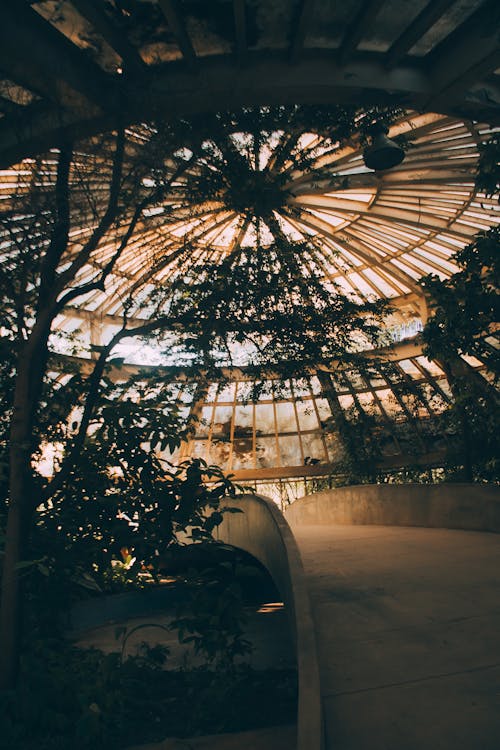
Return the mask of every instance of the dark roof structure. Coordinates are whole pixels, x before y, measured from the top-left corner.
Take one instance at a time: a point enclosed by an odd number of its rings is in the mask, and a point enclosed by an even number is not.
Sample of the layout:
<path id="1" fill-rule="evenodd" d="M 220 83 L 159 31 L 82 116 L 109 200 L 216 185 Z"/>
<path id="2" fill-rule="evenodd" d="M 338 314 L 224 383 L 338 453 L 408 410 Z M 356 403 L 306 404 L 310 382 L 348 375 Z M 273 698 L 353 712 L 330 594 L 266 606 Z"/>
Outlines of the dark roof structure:
<path id="1" fill-rule="evenodd" d="M 3 3 L 0 12 L 0 113 L 0 158 L 4 165 L 51 145 L 60 129 L 79 135 L 114 125 L 120 116 L 126 122 L 253 104 L 344 101 L 366 106 L 375 101 L 491 122 L 497 121 L 500 103 L 498 30 L 500 26 L 498 2 L 491 0 L 349 0 L 340 4 L 323 0 L 157 0 L 43 0 L 36 2 Z"/>

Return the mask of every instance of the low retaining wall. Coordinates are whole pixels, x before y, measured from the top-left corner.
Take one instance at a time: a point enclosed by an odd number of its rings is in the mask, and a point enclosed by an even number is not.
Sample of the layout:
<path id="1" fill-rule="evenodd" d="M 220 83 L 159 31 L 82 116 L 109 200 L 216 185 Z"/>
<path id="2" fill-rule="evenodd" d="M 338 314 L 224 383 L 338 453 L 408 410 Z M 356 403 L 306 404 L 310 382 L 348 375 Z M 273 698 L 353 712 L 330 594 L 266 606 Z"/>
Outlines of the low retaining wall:
<path id="1" fill-rule="evenodd" d="M 286 509 L 286 518 L 291 526 L 313 524 L 339 524 L 382 525 L 435 527 L 455 529 L 500 532 L 500 487 L 493 485 L 443 483 L 434 485 L 416 484 L 402 484 L 356 485 L 319 492 L 298 499 Z"/>
<path id="2" fill-rule="evenodd" d="M 223 523 L 218 527 L 218 539 L 249 552 L 267 568 L 281 594 L 290 617 L 296 645 L 299 689 L 297 727 L 297 750 L 320 750 L 323 746 L 323 724 L 318 661 L 315 634 L 305 576 L 299 552 L 295 540 L 287 523 L 274 502 L 261 496 L 247 495 L 230 501 L 230 506 L 242 508 L 243 513 L 225 514 Z"/>

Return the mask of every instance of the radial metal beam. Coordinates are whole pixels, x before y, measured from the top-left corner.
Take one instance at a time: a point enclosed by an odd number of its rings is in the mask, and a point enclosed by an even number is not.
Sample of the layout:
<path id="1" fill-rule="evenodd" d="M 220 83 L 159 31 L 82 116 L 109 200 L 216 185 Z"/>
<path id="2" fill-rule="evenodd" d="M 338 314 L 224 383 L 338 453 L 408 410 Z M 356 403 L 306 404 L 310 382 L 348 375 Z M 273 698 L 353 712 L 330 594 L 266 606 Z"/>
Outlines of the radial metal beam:
<path id="1" fill-rule="evenodd" d="M 247 35 L 246 12 L 245 0 L 233 0 L 233 11 L 235 31 L 235 43 L 236 55 L 238 62 L 240 65 L 244 64 L 247 53 Z"/>
<path id="2" fill-rule="evenodd" d="M 340 46 L 338 55 L 340 64 L 345 64 L 351 57 L 355 50 L 377 15 L 385 0 L 364 0 L 358 13 L 355 17 L 352 23 L 348 28 Z"/>
<path id="3" fill-rule="evenodd" d="M 456 0 L 431 0 L 415 19 L 392 45 L 386 55 L 386 64 L 389 69 L 394 67 L 404 56 L 444 14 L 450 6 L 454 4 Z"/>
<path id="4" fill-rule="evenodd" d="M 91 112 L 105 111 L 109 99 L 108 86 L 108 79 L 105 73 L 63 35 L 27 5 L 20 2 L 13 4 L 0 4 L 0 68 L 13 80 L 31 91 L 40 94 L 64 109 Z"/>
<path id="5" fill-rule="evenodd" d="M 292 31 L 290 50 L 289 56 L 291 62 L 296 62 L 299 58 L 302 52 L 304 43 L 314 11 L 316 0 L 302 0 L 300 5 L 299 10 L 294 27 Z"/>
<path id="6" fill-rule="evenodd" d="M 175 37 L 180 50 L 190 70 L 194 71 L 198 69 L 198 62 L 195 50 L 186 29 L 185 23 L 176 0 L 158 0 L 158 3 L 167 21 L 169 27 Z"/>
<path id="7" fill-rule="evenodd" d="M 121 326 L 123 323 L 123 315 L 117 314 L 104 313 L 100 310 L 88 310 L 83 308 L 65 307 L 61 315 L 66 318 L 79 320 L 88 323 L 98 316 L 103 325 Z M 416 307 L 420 307 L 424 298 L 420 287 L 414 283 L 416 290 L 396 297 L 390 298 L 391 307 L 398 308 L 405 308 L 410 304 Z M 403 359 L 409 356 L 407 348 L 403 349 L 400 347 L 407 347 L 409 342 L 406 341 L 393 345 L 397 348 L 392 352 L 392 356 L 396 358 Z M 146 321 L 142 318 L 132 316 L 128 319 L 131 327 L 140 326 Z M 241 373 L 240 368 L 236 368 L 239 379 L 245 379 Z M 422 353 L 420 347 L 412 353 L 419 355 Z M 231 376 L 235 378 L 235 372 L 231 370 Z M 57 355 L 64 360 L 66 355 Z M 384 351 L 384 357 L 388 353 Z M 249 376 L 245 378 L 248 380 Z"/>
<path id="8" fill-rule="evenodd" d="M 289 216 L 304 225 L 322 234 L 364 262 L 368 268 L 380 269 L 391 279 L 396 279 L 413 292 L 417 292 L 419 289 L 418 285 L 413 278 L 394 266 L 389 266 L 389 259 L 383 260 L 371 249 L 363 242 L 359 240 L 354 244 L 352 237 L 345 232 L 340 231 L 334 232 L 331 226 L 321 219 L 311 214 L 307 215 L 302 214 L 297 216 L 291 211 Z"/>
<path id="9" fill-rule="evenodd" d="M 118 28 L 105 13 L 103 9 L 103 4 L 101 0 L 72 0 L 72 4 L 82 17 L 86 19 L 104 39 L 109 46 L 120 56 L 124 64 L 125 72 L 139 73 L 145 70 L 146 66 L 140 55 L 136 49 L 128 40 L 124 31 Z"/>

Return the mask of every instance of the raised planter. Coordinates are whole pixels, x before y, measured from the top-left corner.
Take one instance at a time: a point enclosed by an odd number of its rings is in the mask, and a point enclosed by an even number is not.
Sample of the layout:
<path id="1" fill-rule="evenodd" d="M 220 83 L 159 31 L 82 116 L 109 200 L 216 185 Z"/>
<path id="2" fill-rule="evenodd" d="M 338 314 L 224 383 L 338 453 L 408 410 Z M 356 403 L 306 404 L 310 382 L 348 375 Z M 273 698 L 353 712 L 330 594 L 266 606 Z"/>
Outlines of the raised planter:
<path id="1" fill-rule="evenodd" d="M 410 526 L 500 532 L 500 487 L 494 485 L 442 483 L 434 485 L 428 484 L 385 484 L 348 486 L 315 493 L 298 499 L 287 508 L 286 517 L 291 526 L 321 524 L 345 524 Z"/>
<path id="2" fill-rule="evenodd" d="M 231 506 L 242 508 L 243 513 L 225 514 L 223 523 L 218 528 L 218 539 L 250 553 L 267 568 L 281 594 L 290 617 L 297 653 L 298 685 L 297 750 L 322 750 L 324 739 L 318 658 L 315 633 L 305 575 L 297 544 L 288 524 L 274 502 L 264 497 L 256 495 L 248 495 L 231 501 Z"/>

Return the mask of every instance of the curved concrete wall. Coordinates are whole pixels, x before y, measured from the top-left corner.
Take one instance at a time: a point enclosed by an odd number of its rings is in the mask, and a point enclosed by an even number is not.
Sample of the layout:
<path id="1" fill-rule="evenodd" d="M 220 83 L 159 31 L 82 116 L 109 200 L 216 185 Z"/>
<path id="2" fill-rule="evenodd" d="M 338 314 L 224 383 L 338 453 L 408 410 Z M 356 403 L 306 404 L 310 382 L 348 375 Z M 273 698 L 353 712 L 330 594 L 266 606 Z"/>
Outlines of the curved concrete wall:
<path id="1" fill-rule="evenodd" d="M 287 523 L 274 502 L 261 496 L 247 495 L 230 501 L 230 506 L 242 508 L 243 513 L 225 514 L 223 523 L 218 527 L 218 539 L 249 552 L 267 568 L 282 596 L 291 620 L 292 629 L 296 645 L 299 689 L 297 727 L 297 750 L 320 750 L 323 746 L 323 726 L 318 661 L 315 634 L 303 566 L 295 540 Z"/>
<path id="2" fill-rule="evenodd" d="M 416 484 L 399 484 L 359 485 L 343 487 L 312 494 L 299 499 L 286 508 L 286 518 L 291 526 L 313 524 L 371 524 L 382 525 L 436 527 L 469 530 L 500 532 L 500 487 L 492 485 L 442 483 L 434 485 Z"/>

